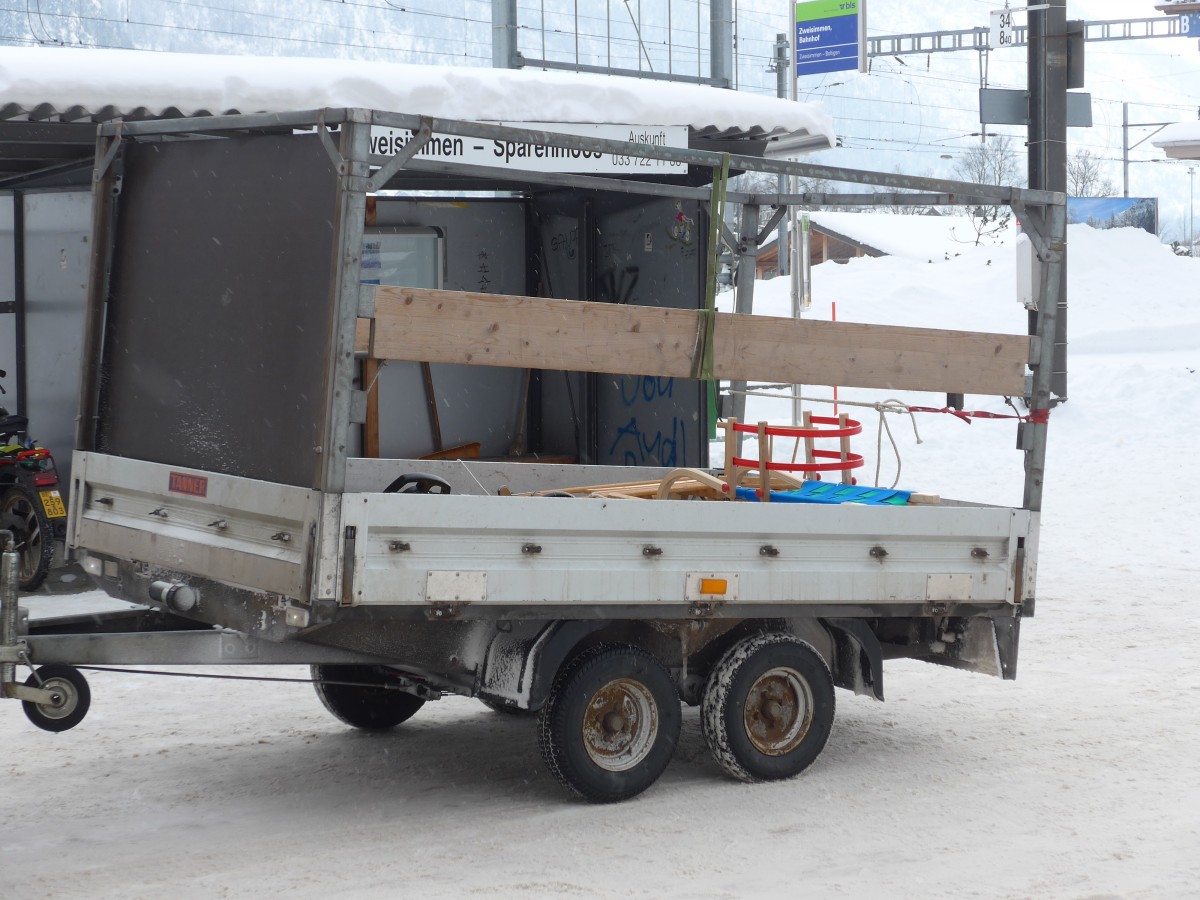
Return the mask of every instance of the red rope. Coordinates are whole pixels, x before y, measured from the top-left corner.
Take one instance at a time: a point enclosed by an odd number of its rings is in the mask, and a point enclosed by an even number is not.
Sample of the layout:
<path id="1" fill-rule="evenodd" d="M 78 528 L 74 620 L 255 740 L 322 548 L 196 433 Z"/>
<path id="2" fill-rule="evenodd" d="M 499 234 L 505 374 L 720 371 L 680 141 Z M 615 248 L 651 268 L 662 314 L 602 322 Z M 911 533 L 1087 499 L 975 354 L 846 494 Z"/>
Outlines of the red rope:
<path id="1" fill-rule="evenodd" d="M 971 424 L 971 419 L 1000 419 L 1017 420 L 1037 424 L 1048 424 L 1050 409 L 1034 409 L 1026 416 L 996 413 L 985 411 L 968 411 L 958 410 L 947 407 L 940 408 L 908 406 L 908 412 L 937 413 L 950 414 L 962 420 L 967 424 Z"/>

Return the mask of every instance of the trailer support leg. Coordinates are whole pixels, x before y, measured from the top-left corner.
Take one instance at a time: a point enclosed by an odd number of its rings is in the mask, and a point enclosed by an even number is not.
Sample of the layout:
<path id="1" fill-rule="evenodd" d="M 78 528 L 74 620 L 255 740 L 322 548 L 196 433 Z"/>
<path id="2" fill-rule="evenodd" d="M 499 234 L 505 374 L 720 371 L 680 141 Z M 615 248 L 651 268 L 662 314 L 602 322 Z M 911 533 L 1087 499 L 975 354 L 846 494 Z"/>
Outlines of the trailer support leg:
<path id="1" fill-rule="evenodd" d="M 0 543 L 4 549 L 0 556 L 0 698 L 18 699 L 42 704 L 56 702 L 53 692 L 16 683 L 16 666 L 18 662 L 28 664 L 25 642 L 18 638 L 19 607 L 18 603 L 19 557 L 12 531 L 0 531 Z"/>
<path id="2" fill-rule="evenodd" d="M 7 696 L 7 687 L 15 681 L 15 664 L 22 649 L 17 642 L 19 556 L 16 550 L 15 539 L 11 531 L 0 531 L 2 550 L 0 557 L 0 695 Z"/>

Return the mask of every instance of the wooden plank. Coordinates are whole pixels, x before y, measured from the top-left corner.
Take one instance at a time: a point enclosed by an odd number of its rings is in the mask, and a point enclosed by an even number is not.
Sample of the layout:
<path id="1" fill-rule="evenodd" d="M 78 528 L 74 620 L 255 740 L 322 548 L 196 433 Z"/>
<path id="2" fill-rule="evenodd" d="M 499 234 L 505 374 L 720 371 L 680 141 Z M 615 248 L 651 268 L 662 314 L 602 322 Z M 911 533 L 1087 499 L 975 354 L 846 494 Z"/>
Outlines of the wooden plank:
<path id="1" fill-rule="evenodd" d="M 412 288 L 382 287 L 376 289 L 376 317 L 370 354 L 376 358 L 671 377 L 690 377 L 700 314 L 688 310 Z M 724 379 L 999 395 L 1021 394 L 1030 340 L 1025 336 L 727 314 L 716 315 L 713 376 Z"/>
<path id="2" fill-rule="evenodd" d="M 696 339 L 696 313 L 692 311 L 515 296 L 388 287 L 376 288 L 376 323 L 371 355 L 381 358 L 623 374 L 688 375 Z M 629 356 L 612 352 L 614 338 Z"/>

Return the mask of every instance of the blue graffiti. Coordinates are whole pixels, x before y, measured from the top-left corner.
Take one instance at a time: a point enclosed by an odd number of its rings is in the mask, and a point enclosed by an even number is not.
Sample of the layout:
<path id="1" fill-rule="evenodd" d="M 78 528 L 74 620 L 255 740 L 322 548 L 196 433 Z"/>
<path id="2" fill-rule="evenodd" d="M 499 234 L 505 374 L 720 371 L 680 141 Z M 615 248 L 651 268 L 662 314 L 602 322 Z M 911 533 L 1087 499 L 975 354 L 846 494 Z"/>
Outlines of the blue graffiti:
<path id="1" fill-rule="evenodd" d="M 668 437 L 666 431 L 660 429 L 652 434 L 641 430 L 635 417 L 631 417 L 627 423 L 618 430 L 617 435 L 609 450 L 609 456 L 614 457 L 620 447 L 625 465 L 656 465 L 666 467 L 682 466 L 681 459 L 686 459 L 686 430 L 682 421 L 677 417 L 672 418 Z"/>
<path id="2" fill-rule="evenodd" d="M 673 396 L 674 378 L 670 377 L 638 376 L 636 380 L 626 378 L 621 380 L 619 386 L 622 402 L 626 408 L 632 407 L 639 399 L 646 402 L 650 402 L 656 399 Z M 626 393 L 627 386 L 632 388 L 632 395 Z"/>

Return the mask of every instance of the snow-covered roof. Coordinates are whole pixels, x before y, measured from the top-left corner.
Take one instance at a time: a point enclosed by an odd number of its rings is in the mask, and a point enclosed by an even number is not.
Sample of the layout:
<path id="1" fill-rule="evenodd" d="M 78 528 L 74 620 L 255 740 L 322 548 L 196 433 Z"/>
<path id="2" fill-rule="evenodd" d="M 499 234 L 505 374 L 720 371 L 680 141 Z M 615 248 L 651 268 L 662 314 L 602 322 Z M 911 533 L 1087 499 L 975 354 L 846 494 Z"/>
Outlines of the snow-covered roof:
<path id="1" fill-rule="evenodd" d="M 816 210 L 807 213 L 814 228 L 844 239 L 880 254 L 925 262 L 941 262 L 958 256 L 967 248 L 975 246 L 977 234 L 970 217 L 958 215 L 895 214 L 886 212 L 859 212 Z M 984 239 L 983 244 L 1007 244 L 1015 235 L 1015 224 Z"/>
<path id="2" fill-rule="evenodd" d="M 735 136 L 809 134 L 817 150 L 837 144 L 832 119 L 816 103 L 800 103 L 698 85 L 581 73 L 403 64 L 359 60 L 206 55 L 138 51 L 32 47 L 0 49 L 0 120 L 21 117 L 70 120 L 123 117 L 136 118 L 205 114 L 271 112 L 328 108 L 357 107 L 462 120 L 515 123 L 609 123 L 643 125 L 687 125 L 702 133 Z"/>
<path id="3" fill-rule="evenodd" d="M 1165 152 L 1168 157 L 1180 159 L 1200 159 L 1200 121 L 1173 123 L 1165 127 L 1150 141 Z"/>

